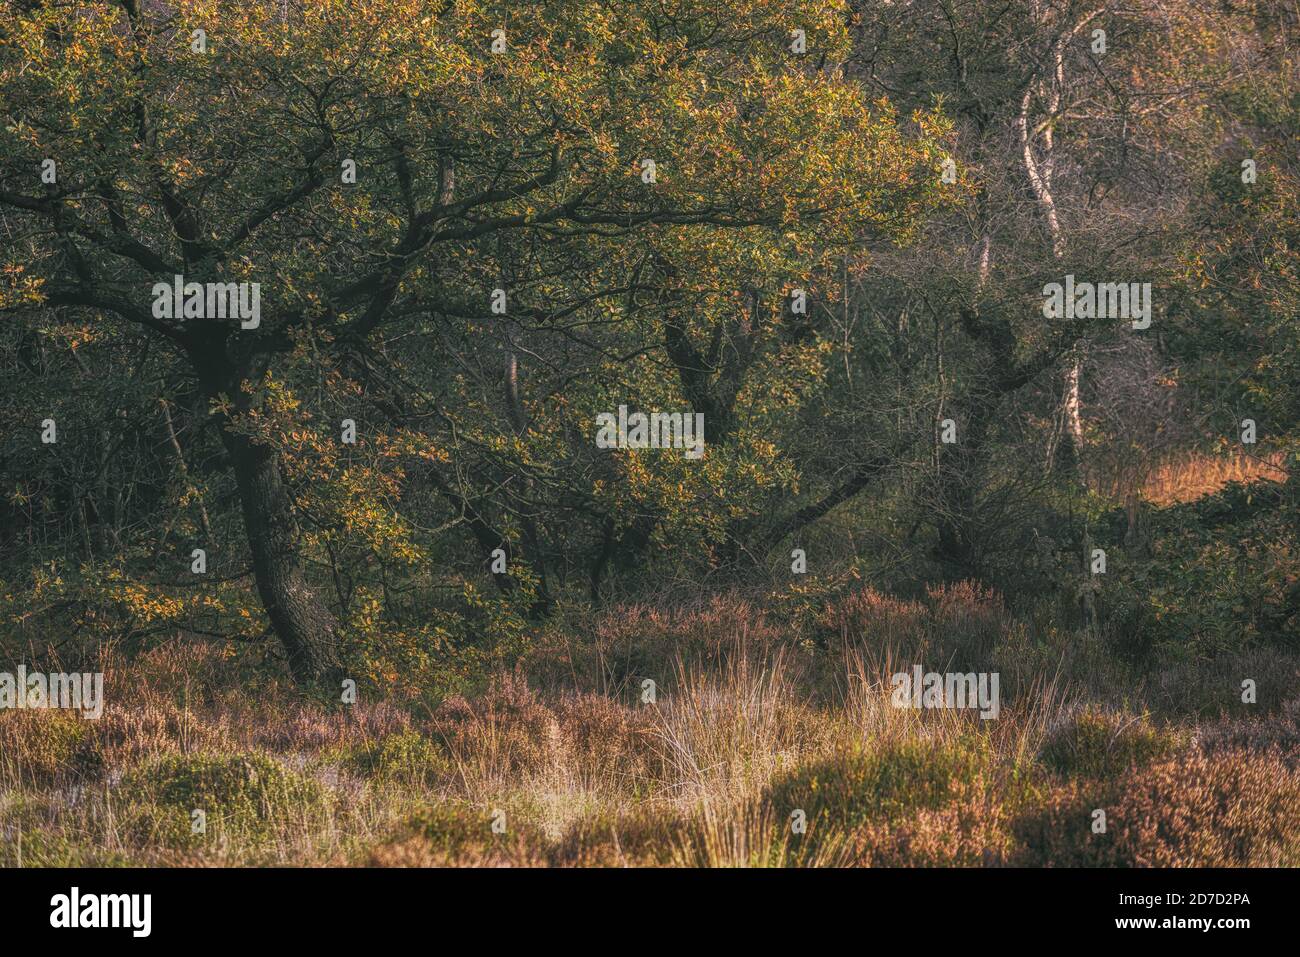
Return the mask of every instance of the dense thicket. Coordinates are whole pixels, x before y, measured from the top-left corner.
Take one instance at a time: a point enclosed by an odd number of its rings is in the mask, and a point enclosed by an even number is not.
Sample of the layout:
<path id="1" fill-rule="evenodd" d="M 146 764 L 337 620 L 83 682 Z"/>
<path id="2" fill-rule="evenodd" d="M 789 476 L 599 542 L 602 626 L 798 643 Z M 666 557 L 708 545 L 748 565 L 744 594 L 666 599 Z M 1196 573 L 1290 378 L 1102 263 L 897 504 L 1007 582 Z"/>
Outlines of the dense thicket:
<path id="1" fill-rule="evenodd" d="M 1140 491 L 1161 465 L 1193 452 L 1294 462 L 1300 383 L 1297 4 L 1286 1 L 1139 0 L 1135 3 L 770 0 L 514 4 L 404 0 L 65 4 L 4 0 L 0 28 L 0 372 L 5 396 L 0 471 L 1 648 L 79 650 L 111 638 L 137 646 L 174 631 L 274 650 L 306 684 L 343 673 L 384 681 L 513 647 L 547 614 L 631 595 L 680 596 L 738 584 L 780 588 L 857 577 L 900 591 L 973 577 L 1028 606 L 1047 601 L 1082 627 L 1110 629 L 1127 654 L 1161 643 L 1202 653 L 1245 641 L 1295 642 L 1298 614 L 1295 482 L 1242 500 L 1226 515 L 1152 514 Z M 596 417 L 619 409 L 704 414 L 705 453 L 600 448 Z M 158 317 L 153 287 L 179 274 L 189 283 L 259 283 L 261 320 Z M 1066 279 L 1151 286 L 1149 327 L 1120 316 L 1046 319 L 1043 288 Z M 1093 548 L 1107 552 L 1106 578 L 1092 574 Z"/>

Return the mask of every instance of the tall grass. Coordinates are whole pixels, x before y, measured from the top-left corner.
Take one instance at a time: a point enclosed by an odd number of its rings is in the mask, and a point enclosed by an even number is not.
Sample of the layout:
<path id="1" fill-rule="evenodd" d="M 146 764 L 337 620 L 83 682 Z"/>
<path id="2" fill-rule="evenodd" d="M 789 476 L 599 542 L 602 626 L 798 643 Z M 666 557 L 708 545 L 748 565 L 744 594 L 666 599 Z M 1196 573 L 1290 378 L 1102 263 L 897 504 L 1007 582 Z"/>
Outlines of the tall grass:
<path id="1" fill-rule="evenodd" d="M 836 598 L 810 618 L 777 616 L 745 599 L 724 597 L 673 613 L 617 609 L 583 627 L 539 638 L 534 653 L 472 697 L 454 697 L 420 711 L 365 699 L 347 708 L 303 699 L 289 684 L 259 676 L 256 686 L 230 660 L 205 644 L 179 640 L 129 662 L 107 657 L 108 710 L 97 723 L 50 711 L 0 712 L 0 863 L 27 866 L 59 864 L 296 865 L 353 864 L 799 866 L 862 864 L 981 864 L 1074 850 L 1068 838 L 1033 846 L 1037 817 L 1071 801 L 1074 768 L 1101 768 L 1125 781 L 1130 753 L 1093 731 L 1084 702 L 1100 702 L 1121 734 L 1145 708 L 1140 700 L 1110 699 L 1073 652 L 1081 636 L 1060 630 L 1031 635 L 986 591 L 958 585 L 936 590 L 919 601 L 898 601 L 866 590 Z M 1193 758 L 1205 740 L 1238 763 L 1291 761 L 1300 751 L 1299 704 L 1266 735 L 1239 725 L 1200 726 L 1194 714 L 1149 731 L 1184 755 L 1148 786 L 1177 789 L 1203 766 Z M 997 720 L 981 720 L 972 710 L 895 708 L 890 677 L 919 663 L 929 670 L 991 668 L 1012 658 Z M 1254 774 L 1261 809 L 1292 806 Z M 799 808 L 820 808 L 807 833 L 795 831 L 792 815 Z M 190 834 L 191 802 L 208 812 L 208 832 Z M 1264 810 L 1217 815 L 1212 820 L 1266 821 Z M 654 701 L 642 700 L 641 681 L 657 675 Z M 1145 837 L 1138 855 L 1164 854 Z M 1126 860 L 1123 846 L 1106 859 Z"/>
<path id="2" fill-rule="evenodd" d="M 1214 456 L 1191 452 L 1168 458 L 1149 472 L 1142 488 L 1142 497 L 1159 506 L 1187 503 L 1219 491 L 1231 483 L 1247 484 L 1263 480 L 1282 482 L 1287 478 L 1284 453 L 1277 452 L 1262 456 L 1256 456 L 1239 453 L 1231 456 L 1218 455 Z"/>

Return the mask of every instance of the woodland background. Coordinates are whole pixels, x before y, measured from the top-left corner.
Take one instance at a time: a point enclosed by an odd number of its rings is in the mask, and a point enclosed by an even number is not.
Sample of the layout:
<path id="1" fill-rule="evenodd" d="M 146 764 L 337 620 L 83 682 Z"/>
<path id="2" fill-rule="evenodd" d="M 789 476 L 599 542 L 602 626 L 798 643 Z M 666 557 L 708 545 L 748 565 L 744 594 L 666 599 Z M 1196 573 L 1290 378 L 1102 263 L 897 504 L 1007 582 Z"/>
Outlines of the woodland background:
<path id="1" fill-rule="evenodd" d="M 110 712 L 95 724 L 58 714 L 0 714 L 0 858 L 9 863 L 103 862 L 1217 864 L 1294 863 L 1300 854 L 1298 734 L 1300 279 L 1298 30 L 1295 0 L 974 0 L 653 2 L 85 2 L 2 0 L 0 21 L 0 665 L 106 671 Z M 998 722 L 890 709 L 887 676 L 917 663 L 938 671 L 1000 670 L 1005 708 Z M 188 281 L 261 283 L 262 324 L 154 318 L 151 288 L 178 273 Z M 1153 323 L 1044 319 L 1042 287 L 1064 279 L 1153 284 Z M 595 417 L 630 410 L 704 413 L 707 454 L 597 449 Z M 1091 835 L 1088 811 L 1111 807 L 1111 834 Z M 189 833 L 193 808 L 209 808 L 210 832 Z M 813 823 L 806 837 L 787 826 L 796 807 Z M 358 704 L 339 703 L 342 680 L 358 682 Z M 512 824 L 502 836 L 482 823 L 499 810 Z"/>

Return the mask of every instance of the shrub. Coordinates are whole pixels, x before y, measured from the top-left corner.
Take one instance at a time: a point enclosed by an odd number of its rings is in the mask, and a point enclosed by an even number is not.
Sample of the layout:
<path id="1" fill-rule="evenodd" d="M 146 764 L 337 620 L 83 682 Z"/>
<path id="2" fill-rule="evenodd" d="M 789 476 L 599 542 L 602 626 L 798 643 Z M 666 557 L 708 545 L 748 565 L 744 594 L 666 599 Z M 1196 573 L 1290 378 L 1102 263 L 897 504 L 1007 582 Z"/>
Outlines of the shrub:
<path id="1" fill-rule="evenodd" d="M 0 784 L 48 786 L 65 777 L 98 773 L 102 763 L 88 722 L 76 714 L 52 709 L 0 711 Z"/>
<path id="2" fill-rule="evenodd" d="M 913 740 L 877 752 L 858 748 L 804 766 L 773 782 L 765 796 L 782 828 L 789 828 L 789 815 L 798 808 L 806 812 L 808 828 L 802 844 L 810 852 L 832 832 L 855 833 L 879 822 L 892 822 L 914 811 L 944 807 L 978 777 L 987 762 L 987 748 L 980 742 L 961 740 L 947 745 Z"/>
<path id="3" fill-rule="evenodd" d="M 473 763 L 479 773 L 487 775 L 543 770 L 563 766 L 569 757 L 564 735 L 554 710 L 540 699 L 520 676 L 508 673 L 492 683 L 489 689 L 472 700 L 459 696 L 451 696 L 433 713 L 430 729 L 445 741 L 448 753 L 455 761 Z"/>
<path id="4" fill-rule="evenodd" d="M 1006 858 L 1012 849 L 1007 808 L 996 799 L 990 800 L 977 794 L 944 807 L 918 810 L 907 820 L 889 821 L 868 825 L 854 836 L 856 862 L 862 866 L 883 867 L 971 867 L 995 865 Z"/>
<path id="5" fill-rule="evenodd" d="M 445 752 L 428 738 L 413 730 L 390 735 L 373 744 L 359 746 L 346 753 L 343 763 L 346 769 L 360 776 L 415 787 L 429 787 L 452 772 L 451 762 Z"/>
<path id="6" fill-rule="evenodd" d="M 1017 842 L 1016 863 L 1032 866 L 1230 867 L 1295 865 L 1300 862 L 1300 772 L 1289 769 L 1277 755 L 1233 751 L 1212 757 L 1196 752 L 1140 769 L 1122 778 L 1109 781 L 1070 782 L 1053 793 L 1041 808 L 1027 813 L 1013 826 Z M 1092 832 L 1093 810 L 1105 810 L 1107 831 L 1099 835 Z"/>
<path id="7" fill-rule="evenodd" d="M 823 607 L 816 623 L 817 629 L 829 639 L 849 643 L 868 641 L 871 645 L 881 647 L 917 647 L 925 641 L 930 615 L 928 609 L 920 603 L 882 594 L 870 587 L 823 595 Z"/>
<path id="8" fill-rule="evenodd" d="M 1161 510 L 1151 561 L 1133 569 L 1125 586 L 1139 596 L 1151 613 L 1157 647 L 1172 661 L 1239 653 L 1263 645 L 1293 649 L 1300 624 L 1300 520 L 1300 503 L 1295 499 L 1300 483 L 1293 481 L 1284 486 L 1266 481 L 1247 486 L 1234 484 L 1193 503 Z"/>
<path id="9" fill-rule="evenodd" d="M 1051 730 L 1039 753 L 1040 759 L 1049 769 L 1068 776 L 1108 778 L 1132 768 L 1146 765 L 1171 755 L 1180 748 L 1183 740 L 1176 732 L 1154 728 L 1145 715 L 1134 717 L 1090 706 L 1076 712 Z"/>
<path id="10" fill-rule="evenodd" d="M 970 670 L 986 659 L 988 654 L 1008 628 L 1011 620 L 1005 610 L 1001 599 L 995 592 L 972 581 L 962 581 L 951 584 L 926 587 L 932 607 L 934 645 L 945 652 L 944 659 L 951 659 L 953 670 Z"/>
<path id="11" fill-rule="evenodd" d="M 84 820 L 65 794 L 53 791 L 41 792 L 7 792 L 0 796 L 0 867 L 86 867 L 117 866 L 124 862 L 121 855 L 85 838 Z"/>
<path id="12" fill-rule="evenodd" d="M 531 827 L 508 817 L 505 833 L 494 833 L 492 815 L 482 809 L 458 802 L 442 802 L 431 806 L 407 819 L 399 828 L 392 839 L 373 851 L 368 862 L 369 866 L 396 867 L 533 865 L 542 862 L 543 841 Z"/>
<path id="13" fill-rule="evenodd" d="M 1251 721 L 1221 721 L 1204 728 L 1200 733 L 1198 743 L 1202 751 L 1211 755 L 1226 751 L 1240 750 L 1255 751 L 1275 751 L 1291 767 L 1300 766 L 1300 697 L 1284 705 L 1277 714 Z"/>
<path id="14" fill-rule="evenodd" d="M 1147 699 L 1157 713 L 1188 715 L 1203 718 L 1217 718 L 1229 715 L 1251 718 L 1277 714 L 1294 694 L 1300 679 L 1300 670 L 1294 657 L 1271 648 L 1260 647 L 1239 653 L 1221 655 L 1211 659 L 1172 664 L 1147 680 Z M 1256 700 L 1252 703 L 1242 702 L 1244 678 L 1255 681 Z"/>
<path id="15" fill-rule="evenodd" d="M 0 829 L 0 867 L 42 867 L 59 868 L 82 867 L 119 867 L 128 865 L 128 859 L 120 853 L 87 845 L 80 835 L 70 836 L 56 829 L 37 828 L 10 835 Z"/>
<path id="16" fill-rule="evenodd" d="M 294 772 L 267 756 L 253 754 L 229 756 L 169 756 L 157 759 L 131 772 L 122 781 L 118 792 L 129 795 L 134 811 L 132 825 L 137 837 L 171 847 L 201 845 L 212 836 L 239 836 L 258 841 L 270 835 L 274 825 L 287 819 L 321 817 L 329 804 L 329 793 L 314 780 Z M 191 834 L 191 812 L 202 809 L 206 816 L 206 833 Z"/>
<path id="17" fill-rule="evenodd" d="M 655 807 L 637 804 L 629 810 L 619 812 L 601 811 L 581 817 L 570 826 L 552 851 L 552 863 L 569 866 L 665 866 L 674 862 L 674 853 L 691 841 L 692 823 L 670 807 Z"/>

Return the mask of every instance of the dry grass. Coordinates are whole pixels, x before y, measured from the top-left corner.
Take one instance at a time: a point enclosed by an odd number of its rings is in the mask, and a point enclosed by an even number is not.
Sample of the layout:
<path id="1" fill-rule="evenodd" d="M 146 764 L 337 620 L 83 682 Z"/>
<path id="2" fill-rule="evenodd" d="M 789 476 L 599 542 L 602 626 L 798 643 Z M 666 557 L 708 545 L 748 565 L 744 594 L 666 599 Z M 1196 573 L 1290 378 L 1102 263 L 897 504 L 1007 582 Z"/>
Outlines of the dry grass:
<path id="1" fill-rule="evenodd" d="M 719 599 L 691 611 L 615 610 L 583 630 L 539 640 L 537 654 L 472 698 L 452 698 L 422 712 L 365 700 L 346 708 L 305 700 L 286 683 L 249 677 L 208 646 L 179 640 L 130 663 L 106 660 L 107 711 L 97 723 L 54 712 L 0 712 L 0 862 L 9 865 L 234 865 L 691 866 L 988 865 L 1023 856 L 1036 820 L 1073 805 L 1081 787 L 1113 787 L 1121 805 L 1159 804 L 1163 785 L 1182 786 L 1176 772 L 1148 775 L 1126 792 L 1131 752 L 1198 767 L 1199 739 L 1232 749 L 1234 766 L 1253 782 L 1249 797 L 1260 805 L 1208 819 L 1235 830 L 1165 848 L 1144 832 L 1141 859 L 1189 859 L 1183 845 L 1244 848 L 1248 863 L 1285 859 L 1291 833 L 1239 834 L 1291 805 L 1291 780 L 1274 772 L 1296 764 L 1297 737 L 1262 733 L 1263 721 L 1161 729 L 1160 750 L 1134 734 L 1134 702 L 1106 701 L 1105 718 L 1078 725 L 1089 687 L 1049 666 L 1004 683 L 1000 718 L 982 722 L 973 711 L 906 709 L 892 705 L 890 676 L 919 662 L 941 671 L 957 656 L 996 655 L 1005 642 L 1026 640 L 993 595 L 960 585 L 905 603 L 867 592 L 846 596 L 819 616 L 817 643 L 742 599 Z M 1077 636 L 1065 634 L 1037 651 L 1039 662 L 1065 661 Z M 1052 845 L 1069 864 L 1086 835 L 1066 835 Z M 191 834 L 190 811 L 206 811 L 207 832 Z M 656 675 L 656 701 L 641 700 L 641 680 Z M 798 808 L 811 813 L 805 833 L 792 826 Z M 1196 801 L 1217 801 L 1210 781 Z"/>
<path id="2" fill-rule="evenodd" d="M 1150 472 L 1142 488 L 1142 498 L 1159 506 L 1187 503 L 1219 491 L 1231 483 L 1247 484 L 1265 480 L 1281 482 L 1286 480 L 1285 454 L 1278 452 L 1263 456 L 1239 454 L 1232 456 L 1213 456 L 1197 453 L 1186 453 L 1167 460 Z"/>

